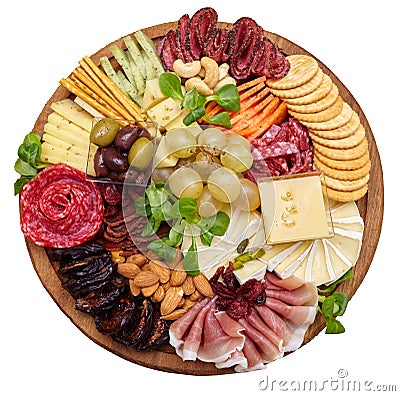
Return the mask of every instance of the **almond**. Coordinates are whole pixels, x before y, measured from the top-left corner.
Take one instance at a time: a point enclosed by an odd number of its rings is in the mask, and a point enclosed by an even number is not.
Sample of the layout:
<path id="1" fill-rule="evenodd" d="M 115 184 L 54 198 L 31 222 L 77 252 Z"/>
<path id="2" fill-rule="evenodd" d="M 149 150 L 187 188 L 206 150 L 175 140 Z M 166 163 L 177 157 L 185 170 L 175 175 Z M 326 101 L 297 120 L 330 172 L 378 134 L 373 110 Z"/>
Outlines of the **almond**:
<path id="1" fill-rule="evenodd" d="M 189 299 L 185 299 L 185 302 L 182 307 L 183 308 L 188 310 L 197 303 L 197 301 L 193 301 Z"/>
<path id="2" fill-rule="evenodd" d="M 193 277 L 194 284 L 197 290 L 203 295 L 207 297 L 213 297 L 214 294 L 210 284 L 208 280 L 203 274 L 199 274 L 199 275 Z"/>
<path id="3" fill-rule="evenodd" d="M 166 281 L 168 282 L 162 284 L 162 286 L 165 292 L 171 287 L 170 281 Z"/>
<path id="4" fill-rule="evenodd" d="M 193 277 L 189 275 L 190 276 L 187 276 L 182 285 L 183 290 L 185 295 L 189 295 L 193 293 L 196 289 L 193 281 Z"/>
<path id="5" fill-rule="evenodd" d="M 131 294 L 136 297 L 137 296 L 140 294 L 141 290 L 141 288 L 137 286 L 136 285 L 132 279 L 129 279 L 129 283 Z"/>
<path id="6" fill-rule="evenodd" d="M 152 296 L 158 288 L 159 287 L 159 283 L 158 282 L 151 286 L 145 287 L 144 286 L 141 290 L 143 296 L 148 297 Z"/>
<path id="7" fill-rule="evenodd" d="M 171 271 L 171 276 L 170 281 L 172 286 L 181 286 L 182 284 L 185 280 L 187 276 L 187 273 L 183 270 L 176 270 L 176 269 Z"/>
<path id="8" fill-rule="evenodd" d="M 182 296 L 179 305 L 178 303 L 178 308 L 182 308 L 184 306 L 186 299 L 183 297 Z"/>
<path id="9" fill-rule="evenodd" d="M 141 271 L 135 276 L 134 281 L 135 285 L 142 288 L 142 287 L 146 287 L 151 286 L 155 284 L 159 281 L 159 276 L 155 273 L 151 271 Z"/>
<path id="10" fill-rule="evenodd" d="M 183 316 L 187 311 L 187 310 L 183 308 L 179 308 L 168 314 L 161 316 L 161 319 L 168 320 L 176 320 Z"/>
<path id="11" fill-rule="evenodd" d="M 150 261 L 150 266 L 151 270 L 159 275 L 160 279 L 160 283 L 165 283 L 169 281 L 170 280 L 171 272 L 169 268 L 159 264 L 153 261 Z"/>
<path id="12" fill-rule="evenodd" d="M 157 289 L 153 294 L 151 298 L 152 301 L 155 302 L 160 302 L 164 299 L 165 293 L 164 289 L 160 284 Z"/>
<path id="13" fill-rule="evenodd" d="M 119 262 L 118 265 L 117 269 L 118 273 L 119 273 L 127 278 L 132 279 L 136 278 L 135 277 L 141 270 L 137 265 L 131 262 L 125 262 L 127 263 Z"/>
<path id="14" fill-rule="evenodd" d="M 176 287 L 170 287 L 165 294 L 164 298 L 161 302 L 160 309 L 161 315 L 167 315 L 169 314 L 176 309 L 180 302 L 183 294 L 183 291 Z"/>
<path id="15" fill-rule="evenodd" d="M 197 290 L 196 290 L 189 296 L 189 300 L 196 302 L 197 301 L 203 297 L 205 297 Z"/>
<path id="16" fill-rule="evenodd" d="M 135 264 L 139 267 L 141 267 L 145 264 L 146 264 L 148 260 L 147 259 L 143 254 L 138 253 L 130 256 L 126 259 L 126 262 L 130 262 Z"/>

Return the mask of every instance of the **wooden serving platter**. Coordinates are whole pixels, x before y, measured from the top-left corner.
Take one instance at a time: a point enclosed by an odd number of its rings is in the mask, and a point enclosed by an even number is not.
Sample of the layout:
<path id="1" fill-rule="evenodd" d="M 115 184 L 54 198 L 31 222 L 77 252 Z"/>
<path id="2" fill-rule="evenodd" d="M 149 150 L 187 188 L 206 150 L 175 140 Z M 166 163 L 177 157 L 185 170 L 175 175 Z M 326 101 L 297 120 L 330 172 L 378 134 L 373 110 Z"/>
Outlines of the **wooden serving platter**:
<path id="1" fill-rule="evenodd" d="M 127 348 L 115 342 L 108 336 L 103 335 L 96 330 L 92 317 L 74 309 L 75 301 L 68 292 L 62 289 L 60 280 L 44 249 L 26 240 L 27 247 L 34 267 L 44 287 L 59 307 L 85 335 L 100 346 L 129 361 L 150 368 L 170 372 L 194 375 L 211 375 L 233 373 L 233 369 L 217 369 L 213 363 L 194 362 L 190 361 L 183 362 L 175 353 L 173 347 L 167 346 L 155 351 L 138 352 L 133 348 Z M 317 59 L 322 70 L 329 75 L 338 87 L 342 97 L 358 114 L 365 129 L 369 145 L 371 164 L 369 188 L 367 195 L 357 202 L 360 213 L 364 220 L 365 224 L 363 244 L 357 264 L 353 270 L 354 277 L 339 286 L 338 290 L 346 292 L 352 297 L 362 282 L 372 261 L 378 242 L 381 230 L 383 215 L 383 174 L 378 149 L 373 135 L 365 115 L 356 100 L 340 80 L 321 62 Z M 53 111 L 49 108 L 51 103 L 71 96 L 69 92 L 60 86 L 45 105 L 32 130 L 41 135 L 48 116 Z M 306 54 L 312 56 L 307 51 L 290 41 L 273 33 L 265 32 L 266 36 L 279 46 L 287 55 L 294 54 Z M 146 34 L 158 42 L 169 30 L 177 28 L 177 22 L 170 22 L 143 29 Z M 324 327 L 324 319 L 319 313 L 317 318 L 307 331 L 303 345 L 313 339 Z M 124 47 L 123 39 L 119 38 L 90 57 L 98 64 L 100 57 L 105 56 L 112 58 L 110 47 L 114 44 Z M 222 27 L 230 28 L 232 24 L 224 23 L 218 23 Z"/>

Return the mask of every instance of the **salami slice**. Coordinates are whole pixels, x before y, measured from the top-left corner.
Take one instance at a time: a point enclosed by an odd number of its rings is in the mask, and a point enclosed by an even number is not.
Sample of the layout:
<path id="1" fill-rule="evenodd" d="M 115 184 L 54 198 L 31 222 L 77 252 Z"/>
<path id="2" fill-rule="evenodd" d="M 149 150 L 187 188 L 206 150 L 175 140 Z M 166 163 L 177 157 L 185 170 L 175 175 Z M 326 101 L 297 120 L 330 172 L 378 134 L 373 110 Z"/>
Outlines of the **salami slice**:
<path id="1" fill-rule="evenodd" d="M 20 219 L 21 229 L 25 236 L 39 246 L 66 248 L 81 244 L 92 238 L 99 230 L 102 224 L 104 211 L 103 201 L 99 190 L 95 184 L 87 180 L 84 173 L 65 164 L 58 164 L 50 166 L 39 173 L 37 177 L 25 185 L 20 195 L 21 218 Z"/>

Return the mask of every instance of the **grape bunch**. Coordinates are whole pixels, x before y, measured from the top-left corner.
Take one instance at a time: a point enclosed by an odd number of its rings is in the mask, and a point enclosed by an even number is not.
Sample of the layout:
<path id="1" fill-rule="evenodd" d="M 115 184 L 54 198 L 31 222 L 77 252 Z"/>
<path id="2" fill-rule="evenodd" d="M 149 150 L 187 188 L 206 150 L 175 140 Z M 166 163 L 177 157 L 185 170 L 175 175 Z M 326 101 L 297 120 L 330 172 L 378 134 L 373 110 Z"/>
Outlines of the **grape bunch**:
<path id="1" fill-rule="evenodd" d="M 153 174 L 153 180 L 167 183 L 173 194 L 180 198 L 189 197 L 197 200 L 200 215 L 206 217 L 212 216 L 220 210 L 225 203 L 244 210 L 252 211 L 258 208 L 260 204 L 260 199 L 257 185 L 242 176 L 242 172 L 249 170 L 253 164 L 253 160 L 249 142 L 241 136 L 230 132 L 224 133 L 220 128 L 210 127 L 201 132 L 196 138 L 189 128 L 180 128 L 169 132 L 164 136 L 168 152 L 179 159 L 177 167 L 156 169 Z"/>

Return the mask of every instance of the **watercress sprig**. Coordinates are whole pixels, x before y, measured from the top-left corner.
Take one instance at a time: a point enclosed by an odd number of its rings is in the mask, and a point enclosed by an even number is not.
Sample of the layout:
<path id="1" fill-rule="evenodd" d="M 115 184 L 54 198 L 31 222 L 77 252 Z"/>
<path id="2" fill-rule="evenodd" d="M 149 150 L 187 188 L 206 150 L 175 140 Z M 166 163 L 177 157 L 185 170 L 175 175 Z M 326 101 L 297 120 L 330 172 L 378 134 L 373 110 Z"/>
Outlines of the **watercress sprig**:
<path id="1" fill-rule="evenodd" d="M 341 283 L 353 277 L 353 272 L 350 270 L 335 282 L 326 288 L 322 289 L 318 288 L 319 295 L 318 300 L 319 304 L 318 309 L 320 313 L 324 316 L 326 323 L 326 333 L 331 334 L 336 334 L 343 333 L 345 329 L 342 323 L 337 318 L 345 313 L 349 299 L 348 294 L 343 292 L 335 292 L 337 286 Z M 320 295 L 323 294 L 327 294 L 329 293 L 333 293 L 328 296 Z"/>
<path id="2" fill-rule="evenodd" d="M 160 74 L 159 81 L 160 91 L 166 96 L 180 100 L 182 106 L 189 110 L 189 112 L 182 121 L 187 126 L 201 118 L 209 124 L 218 125 L 230 128 L 232 127 L 228 112 L 222 112 L 210 117 L 206 117 L 205 105 L 210 102 L 214 101 L 226 110 L 234 112 L 240 110 L 240 100 L 237 88 L 234 84 L 227 84 L 223 86 L 213 94 L 208 96 L 198 93 L 196 86 L 183 95 L 180 79 L 173 73 L 168 72 Z"/>
<path id="3" fill-rule="evenodd" d="M 14 182 L 14 196 L 20 193 L 24 185 L 35 177 L 40 169 L 47 167 L 49 165 L 40 161 L 41 151 L 42 153 L 41 139 L 38 134 L 31 132 L 25 136 L 23 142 L 18 149 L 18 158 L 15 163 L 14 170 L 22 176 Z"/>

